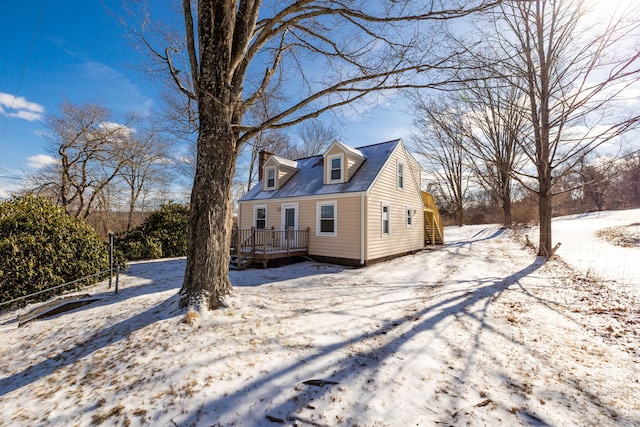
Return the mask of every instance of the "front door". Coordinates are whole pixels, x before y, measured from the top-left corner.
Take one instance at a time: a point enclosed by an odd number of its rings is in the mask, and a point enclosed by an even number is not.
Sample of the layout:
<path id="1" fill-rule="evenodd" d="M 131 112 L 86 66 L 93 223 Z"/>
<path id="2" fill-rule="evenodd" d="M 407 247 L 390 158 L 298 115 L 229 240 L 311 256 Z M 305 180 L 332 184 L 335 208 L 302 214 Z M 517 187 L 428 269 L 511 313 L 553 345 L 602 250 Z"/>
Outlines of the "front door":
<path id="1" fill-rule="evenodd" d="M 297 239 L 298 217 L 298 205 L 291 204 L 289 205 L 282 205 L 282 229 L 284 230 L 283 243 L 286 244 L 290 247 L 294 247 Z"/>
<path id="2" fill-rule="evenodd" d="M 292 207 L 290 208 L 285 208 L 285 225 L 284 229 L 288 231 L 291 230 L 295 230 L 296 224 L 295 218 L 296 210 L 296 209 Z"/>

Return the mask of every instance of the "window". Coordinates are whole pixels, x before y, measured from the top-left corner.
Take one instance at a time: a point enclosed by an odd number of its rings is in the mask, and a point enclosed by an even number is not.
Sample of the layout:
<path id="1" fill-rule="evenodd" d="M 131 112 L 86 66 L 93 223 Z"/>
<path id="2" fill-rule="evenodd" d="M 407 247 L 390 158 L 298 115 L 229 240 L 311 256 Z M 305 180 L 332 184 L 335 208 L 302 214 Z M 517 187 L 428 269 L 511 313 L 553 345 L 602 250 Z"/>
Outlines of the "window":
<path id="1" fill-rule="evenodd" d="M 267 218 L 267 210 L 266 206 L 255 206 L 254 209 L 254 225 L 256 229 L 262 229 L 266 228 Z"/>
<path id="2" fill-rule="evenodd" d="M 317 212 L 316 235 L 321 236 L 337 236 L 337 202 L 332 201 L 330 202 L 317 202 Z"/>
<path id="3" fill-rule="evenodd" d="M 274 189 L 275 187 L 275 181 L 276 171 L 275 167 L 270 167 L 266 169 L 267 180 L 266 187 L 268 189 Z"/>
<path id="4" fill-rule="evenodd" d="M 400 190 L 404 188 L 404 166 L 402 163 L 398 163 L 397 168 L 397 186 Z"/>
<path id="5" fill-rule="evenodd" d="M 331 183 L 338 182 L 343 182 L 343 155 L 337 155 L 328 157 L 328 165 L 329 165 L 327 182 Z"/>
<path id="6" fill-rule="evenodd" d="M 382 204 L 382 234 L 385 235 L 390 235 L 390 206 L 387 204 Z"/>
<path id="7" fill-rule="evenodd" d="M 407 206 L 406 213 L 406 223 L 407 227 L 412 227 L 413 225 L 413 214 L 414 210 L 412 208 L 408 207 Z"/>

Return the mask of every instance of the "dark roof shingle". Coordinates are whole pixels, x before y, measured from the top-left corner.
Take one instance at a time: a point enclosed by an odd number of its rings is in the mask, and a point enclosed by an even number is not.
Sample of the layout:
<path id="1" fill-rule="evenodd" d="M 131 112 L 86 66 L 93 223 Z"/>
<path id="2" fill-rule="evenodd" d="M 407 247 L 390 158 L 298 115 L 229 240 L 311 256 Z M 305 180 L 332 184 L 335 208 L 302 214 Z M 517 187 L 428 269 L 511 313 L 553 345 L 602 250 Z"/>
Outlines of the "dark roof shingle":
<path id="1" fill-rule="evenodd" d="M 323 185 L 323 178 L 324 169 L 321 155 L 297 160 L 298 171 L 279 190 L 263 191 L 261 181 L 239 200 L 242 201 L 276 199 L 315 195 L 327 195 L 339 193 L 359 192 L 368 190 L 386 162 L 390 155 L 400 142 L 399 138 L 395 140 L 358 148 L 366 158 L 349 182 L 344 183 Z"/>

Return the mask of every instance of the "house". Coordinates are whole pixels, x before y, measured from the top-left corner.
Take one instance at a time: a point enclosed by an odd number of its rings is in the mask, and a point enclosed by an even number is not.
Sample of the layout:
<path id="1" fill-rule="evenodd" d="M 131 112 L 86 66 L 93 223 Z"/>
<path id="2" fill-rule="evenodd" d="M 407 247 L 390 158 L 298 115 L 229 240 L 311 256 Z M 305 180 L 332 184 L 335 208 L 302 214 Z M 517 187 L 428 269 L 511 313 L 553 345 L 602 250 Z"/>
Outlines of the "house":
<path id="1" fill-rule="evenodd" d="M 336 140 L 322 155 L 292 161 L 262 151 L 259 166 L 259 182 L 239 201 L 238 226 L 232 236 L 232 254 L 238 268 L 252 261 L 261 261 L 266 266 L 268 260 L 279 257 L 304 255 L 320 261 L 349 265 L 364 265 L 417 251 L 429 244 L 443 243 L 443 232 L 439 216 L 431 195 L 421 191 L 421 168 L 400 139 L 354 149 Z"/>

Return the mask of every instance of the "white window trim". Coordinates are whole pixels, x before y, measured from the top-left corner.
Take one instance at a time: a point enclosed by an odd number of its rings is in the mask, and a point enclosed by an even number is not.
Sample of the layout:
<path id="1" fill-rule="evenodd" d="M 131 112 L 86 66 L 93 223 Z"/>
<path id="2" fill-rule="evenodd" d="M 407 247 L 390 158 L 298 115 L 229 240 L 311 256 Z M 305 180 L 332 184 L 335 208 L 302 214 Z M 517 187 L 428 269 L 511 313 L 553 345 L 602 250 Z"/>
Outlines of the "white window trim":
<path id="1" fill-rule="evenodd" d="M 330 201 L 322 201 L 316 203 L 316 236 L 336 237 L 338 228 L 338 222 L 337 201 L 334 200 Z M 330 233 L 328 232 L 321 232 L 321 206 L 333 206 L 333 211 L 334 219 L 333 217 L 334 225 L 334 231 Z"/>
<path id="2" fill-rule="evenodd" d="M 396 184 L 398 189 L 402 189 L 402 191 L 405 187 L 405 170 L 404 163 L 398 161 L 397 165 Z M 400 178 L 402 178 L 402 185 L 400 185 Z"/>
<path id="3" fill-rule="evenodd" d="M 268 228 L 267 227 L 268 221 L 268 212 L 267 205 L 254 205 L 253 210 L 253 228 L 254 226 L 257 230 L 258 229 L 257 224 L 257 219 L 258 221 L 257 214 L 257 210 L 261 208 L 265 210 L 265 216 L 264 221 L 265 219 L 265 225 L 264 229 Z"/>
<path id="4" fill-rule="evenodd" d="M 383 237 L 392 235 L 391 234 L 391 207 L 390 203 L 386 202 L 382 202 L 381 205 L 381 234 Z M 388 221 L 388 233 L 384 233 L 384 207 L 387 207 Z"/>
<path id="5" fill-rule="evenodd" d="M 265 167 L 265 189 L 269 190 L 276 189 L 277 185 L 277 171 L 275 166 Z M 273 170 L 274 176 L 274 184 L 275 185 L 271 186 L 268 185 L 269 181 L 269 171 L 270 171 Z"/>
<path id="6" fill-rule="evenodd" d="M 414 223 L 415 218 L 414 214 L 415 210 L 412 206 L 407 206 L 406 209 L 406 227 L 408 228 L 412 228 Z M 411 223 L 409 223 L 409 218 L 411 221 Z"/>
<path id="7" fill-rule="evenodd" d="M 327 183 L 331 184 L 336 183 L 344 183 L 345 169 L 344 154 L 338 154 L 327 156 L 327 164 L 326 173 Z M 332 160 L 337 159 L 335 158 L 339 158 L 341 166 L 340 169 L 340 179 L 331 179 L 332 175 Z"/>

